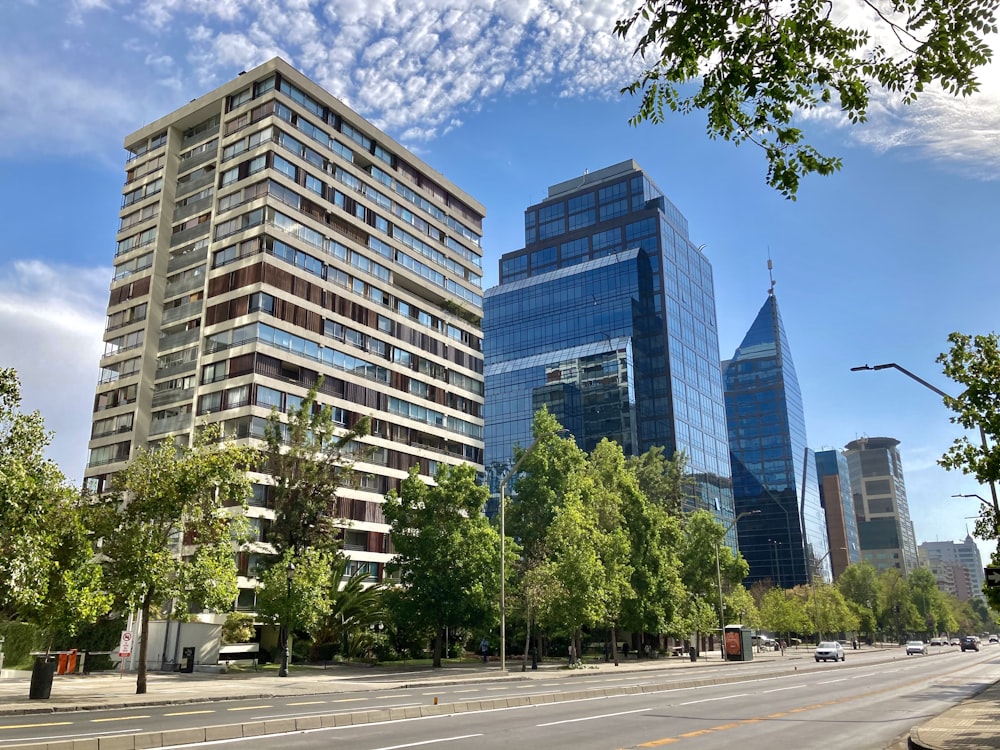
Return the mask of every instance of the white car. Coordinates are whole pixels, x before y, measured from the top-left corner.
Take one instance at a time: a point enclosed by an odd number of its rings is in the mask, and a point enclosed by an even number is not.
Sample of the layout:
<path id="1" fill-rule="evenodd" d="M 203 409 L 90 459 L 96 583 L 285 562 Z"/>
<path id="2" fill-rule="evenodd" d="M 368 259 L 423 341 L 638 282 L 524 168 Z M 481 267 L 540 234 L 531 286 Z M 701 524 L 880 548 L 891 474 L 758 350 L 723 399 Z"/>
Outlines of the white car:
<path id="1" fill-rule="evenodd" d="M 909 641 L 906 645 L 906 653 L 908 656 L 914 654 L 921 654 L 926 655 L 928 652 L 927 645 L 922 641 Z"/>
<path id="2" fill-rule="evenodd" d="M 817 662 L 830 660 L 837 661 L 845 661 L 846 657 L 845 652 L 841 644 L 836 641 L 831 642 L 823 642 L 819 643 L 815 650 L 815 659 Z"/>

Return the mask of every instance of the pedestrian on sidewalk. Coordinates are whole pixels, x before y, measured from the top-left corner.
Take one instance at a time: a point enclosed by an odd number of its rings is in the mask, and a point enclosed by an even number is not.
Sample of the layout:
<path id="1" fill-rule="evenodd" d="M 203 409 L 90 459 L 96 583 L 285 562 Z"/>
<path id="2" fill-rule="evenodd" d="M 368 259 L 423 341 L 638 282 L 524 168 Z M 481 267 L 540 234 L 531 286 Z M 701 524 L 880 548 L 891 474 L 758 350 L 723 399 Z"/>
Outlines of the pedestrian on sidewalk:
<path id="1" fill-rule="evenodd" d="M 484 664 L 488 662 L 488 655 L 489 647 L 488 640 L 484 637 L 481 642 L 480 646 L 483 660 Z"/>
<path id="2" fill-rule="evenodd" d="M 568 648 L 569 665 L 572 666 L 577 662 L 576 650 L 575 645 L 571 642 Z"/>

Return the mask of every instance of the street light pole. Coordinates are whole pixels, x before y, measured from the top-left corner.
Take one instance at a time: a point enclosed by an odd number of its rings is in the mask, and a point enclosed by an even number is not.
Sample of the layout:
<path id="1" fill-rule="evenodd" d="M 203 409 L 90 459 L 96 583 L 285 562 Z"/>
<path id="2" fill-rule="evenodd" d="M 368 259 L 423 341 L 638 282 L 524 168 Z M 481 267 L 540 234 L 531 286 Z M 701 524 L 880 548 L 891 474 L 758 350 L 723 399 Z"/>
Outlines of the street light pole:
<path id="1" fill-rule="evenodd" d="M 716 568 L 718 587 L 718 599 L 720 623 L 720 650 L 723 661 L 725 658 L 725 623 L 723 597 L 720 562 L 720 550 L 721 538 L 716 544 Z M 743 511 L 735 517 L 731 523 L 727 526 L 722 535 L 722 539 L 725 539 L 731 529 L 745 516 L 759 514 L 761 510 Z"/>
<path id="2" fill-rule="evenodd" d="M 849 368 L 852 371 L 863 371 L 867 370 L 876 371 L 886 369 L 896 369 L 938 395 L 945 399 L 953 397 L 896 363 L 885 363 L 873 366 L 866 365 Z M 995 482 L 991 479 L 989 483 L 992 499 L 992 508 L 994 515 L 994 522 L 998 536 L 1000 536 L 1000 502 Z M 981 422 L 978 425 L 982 447 L 985 456 L 988 452 L 988 444 L 985 430 Z"/>
<path id="3" fill-rule="evenodd" d="M 548 435 L 542 435 L 535 438 L 510 469 L 502 477 L 499 484 L 500 546 L 500 666 L 501 672 L 505 672 L 506 666 L 506 645 L 505 640 L 506 626 L 505 584 L 506 568 L 505 522 L 506 486 L 509 481 L 517 472 L 524 460 L 531 454 L 538 444 L 540 439 Z M 563 428 L 552 434 L 561 434 L 569 431 Z"/>
<path id="4" fill-rule="evenodd" d="M 286 569 L 286 604 L 285 621 L 281 629 L 282 645 L 282 660 L 278 675 L 280 677 L 287 677 L 289 673 L 288 669 L 289 665 L 289 626 L 291 599 L 291 589 L 295 568 L 294 563 L 290 561 Z"/>

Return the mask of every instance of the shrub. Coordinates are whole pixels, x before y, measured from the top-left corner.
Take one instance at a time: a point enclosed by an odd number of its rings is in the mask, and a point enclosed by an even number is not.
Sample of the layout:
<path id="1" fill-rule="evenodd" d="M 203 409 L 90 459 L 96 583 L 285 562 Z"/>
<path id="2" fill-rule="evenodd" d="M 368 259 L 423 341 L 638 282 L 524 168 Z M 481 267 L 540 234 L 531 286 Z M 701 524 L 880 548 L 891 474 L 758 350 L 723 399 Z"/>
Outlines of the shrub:
<path id="1" fill-rule="evenodd" d="M 36 625 L 28 623 L 10 622 L 0 622 L 0 635 L 5 639 L 3 647 L 5 656 L 4 661 L 4 667 L 10 669 L 29 669 L 32 664 L 31 652 L 43 650 L 44 646 L 41 632 Z"/>
<path id="2" fill-rule="evenodd" d="M 254 620 L 253 616 L 245 613 L 233 612 L 228 614 L 226 620 L 222 626 L 221 635 L 223 644 L 244 643 L 252 641 L 255 636 Z"/>

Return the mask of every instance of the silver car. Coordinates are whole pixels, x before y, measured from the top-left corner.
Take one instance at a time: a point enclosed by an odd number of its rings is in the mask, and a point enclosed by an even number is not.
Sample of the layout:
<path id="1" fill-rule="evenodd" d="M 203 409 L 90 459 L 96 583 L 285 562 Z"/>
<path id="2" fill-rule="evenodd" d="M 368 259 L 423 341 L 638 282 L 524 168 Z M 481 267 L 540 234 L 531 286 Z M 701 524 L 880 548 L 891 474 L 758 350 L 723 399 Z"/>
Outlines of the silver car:
<path id="1" fill-rule="evenodd" d="M 927 645 L 922 641 L 909 641 L 906 645 L 906 653 L 908 656 L 914 654 L 921 654 L 926 655 L 928 652 Z"/>
<path id="2" fill-rule="evenodd" d="M 831 642 L 823 642 L 819 643 L 815 650 L 815 659 L 817 662 L 830 660 L 837 661 L 845 661 L 846 657 L 845 652 L 841 644 L 836 641 Z"/>

